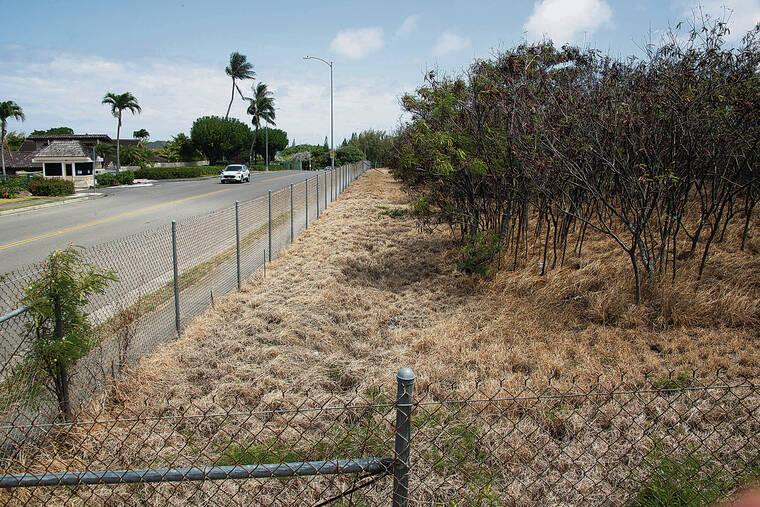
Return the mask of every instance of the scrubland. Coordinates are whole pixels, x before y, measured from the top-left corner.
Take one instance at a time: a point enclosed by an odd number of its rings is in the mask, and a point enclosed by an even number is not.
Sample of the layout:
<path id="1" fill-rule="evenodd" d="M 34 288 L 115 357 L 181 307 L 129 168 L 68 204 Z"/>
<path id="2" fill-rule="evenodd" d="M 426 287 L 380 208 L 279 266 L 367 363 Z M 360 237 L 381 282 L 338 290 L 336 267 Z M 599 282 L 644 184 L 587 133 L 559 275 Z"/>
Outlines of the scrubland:
<path id="1" fill-rule="evenodd" d="M 539 266 L 509 264 L 491 277 L 469 276 L 456 270 L 460 250 L 447 229 L 421 230 L 407 211 L 408 198 L 386 170 L 371 170 L 350 186 L 332 206 L 262 273 L 254 274 L 239 293 L 232 294 L 190 325 L 181 338 L 139 362 L 113 389 L 80 414 L 80 420 L 96 422 L 65 430 L 54 446 L 26 458 L 25 466 L 35 471 L 211 464 L 226 456 L 241 461 L 230 449 L 245 442 L 288 442 L 305 451 L 300 457 L 317 459 L 313 443 L 338 428 L 359 424 L 354 418 L 322 423 L 305 415 L 259 419 L 252 412 L 393 399 L 396 373 L 404 365 L 417 373 L 416 391 L 429 401 L 495 393 L 539 392 L 547 386 L 558 392 L 643 388 L 668 378 L 693 378 L 756 381 L 759 373 L 760 277 L 760 234 L 755 222 L 745 251 L 739 251 L 740 226 L 729 227 L 722 242 L 717 244 L 699 283 L 694 275 L 698 260 L 683 259 L 677 280 L 652 280 L 644 285 L 642 305 L 634 305 L 629 263 L 605 238 L 588 237 L 581 259 L 568 254 L 563 266 L 540 277 Z M 695 443 L 706 450 L 733 442 L 735 415 L 725 415 L 748 401 L 699 399 L 702 409 L 686 423 L 677 416 L 667 430 L 684 427 L 688 438 L 679 442 L 646 438 L 646 429 L 675 412 L 688 411 L 694 399 L 684 396 L 665 404 L 634 397 L 624 403 L 568 404 L 535 407 L 492 404 L 485 412 L 493 417 L 479 431 L 479 452 L 462 452 L 462 462 L 489 464 L 506 474 L 484 486 L 470 474 L 460 476 L 443 466 L 413 470 L 414 493 L 433 502 L 468 499 L 474 484 L 514 503 L 621 503 L 623 489 L 632 487 L 631 472 L 656 445 Z M 153 504 L 207 501 L 306 502 L 319 497 L 319 480 L 297 481 L 274 488 L 235 481 L 195 487 L 139 490 L 143 501 Z M 130 503 L 132 496 L 103 489 L 63 498 L 65 504 L 77 498 L 98 503 Z M 423 410 L 419 445 L 435 445 L 436 417 Z M 744 439 L 731 447 L 742 456 L 753 451 Z M 366 501 L 387 499 L 387 488 L 364 497 Z M 393 420 L 391 410 L 380 416 L 380 433 L 388 438 L 382 420 Z M 616 440 L 600 448 L 600 443 L 610 431 Z M 735 423 L 750 431 L 754 418 Z M 500 409 L 516 419 L 493 418 Z M 485 424 L 483 412 L 477 413 L 474 425 Z M 425 462 L 425 449 L 417 450 L 417 462 Z"/>

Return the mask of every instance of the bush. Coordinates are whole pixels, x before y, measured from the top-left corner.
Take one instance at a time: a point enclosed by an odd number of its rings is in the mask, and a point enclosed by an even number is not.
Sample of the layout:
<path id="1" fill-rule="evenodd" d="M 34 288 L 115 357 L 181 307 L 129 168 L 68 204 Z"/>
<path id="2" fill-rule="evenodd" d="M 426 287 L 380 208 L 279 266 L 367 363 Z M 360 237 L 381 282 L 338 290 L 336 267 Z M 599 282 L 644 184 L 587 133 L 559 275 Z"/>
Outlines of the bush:
<path id="1" fill-rule="evenodd" d="M 21 188 L 19 180 L 16 178 L 10 178 L 2 182 L 0 179 L 0 198 L 9 199 L 13 198 L 17 196 Z"/>
<path id="2" fill-rule="evenodd" d="M 74 186 L 73 182 L 59 179 L 34 178 L 29 185 L 29 190 L 32 195 L 39 196 L 59 196 L 70 195 L 74 193 Z"/>
<path id="3" fill-rule="evenodd" d="M 121 171 L 116 173 L 116 177 L 119 184 L 124 185 L 129 185 L 133 184 L 135 177 L 134 171 L 129 170 L 125 171 Z"/>
<path id="4" fill-rule="evenodd" d="M 134 177 L 140 179 L 166 179 L 189 178 L 195 178 L 203 176 L 203 171 L 201 167 L 175 167 L 171 168 L 143 168 L 138 170 L 134 173 Z"/>
<path id="5" fill-rule="evenodd" d="M 110 186 L 118 184 L 118 180 L 116 178 L 114 173 L 106 172 L 107 173 L 95 174 L 95 180 L 96 184 L 101 187 Z"/>
<path id="6" fill-rule="evenodd" d="M 469 274 L 476 273 L 485 276 L 493 274 L 498 268 L 493 265 L 498 259 L 503 249 L 500 241 L 498 235 L 490 231 L 483 233 L 478 233 L 467 237 L 467 244 L 461 250 L 462 260 L 458 265 L 459 270 Z"/>
<path id="7" fill-rule="evenodd" d="M 121 171 L 117 173 L 112 173 L 108 172 L 95 175 L 95 180 L 98 186 L 104 187 L 118 185 L 129 185 L 133 184 L 135 177 L 135 172 L 130 170 L 126 171 Z"/>

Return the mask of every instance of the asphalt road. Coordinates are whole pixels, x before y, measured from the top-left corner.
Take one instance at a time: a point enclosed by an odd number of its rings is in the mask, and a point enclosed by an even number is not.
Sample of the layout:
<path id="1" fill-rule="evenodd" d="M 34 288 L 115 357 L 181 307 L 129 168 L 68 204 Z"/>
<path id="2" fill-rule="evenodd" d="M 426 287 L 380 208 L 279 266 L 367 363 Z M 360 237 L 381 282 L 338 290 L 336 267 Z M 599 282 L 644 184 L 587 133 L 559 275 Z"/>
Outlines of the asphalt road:
<path id="1" fill-rule="evenodd" d="M 319 173 L 298 171 L 277 171 L 268 173 L 256 172 L 251 174 L 251 184 L 220 184 L 216 178 L 190 181 L 161 181 L 145 187 L 99 189 L 103 197 L 10 215 L 0 216 L 0 273 L 4 273 L 25 265 L 40 261 L 51 251 L 71 243 L 88 247 L 117 239 L 144 230 L 167 225 L 173 220 L 177 221 L 233 205 L 235 200 L 243 202 L 266 194 L 269 189 L 273 191 L 302 181 Z"/>

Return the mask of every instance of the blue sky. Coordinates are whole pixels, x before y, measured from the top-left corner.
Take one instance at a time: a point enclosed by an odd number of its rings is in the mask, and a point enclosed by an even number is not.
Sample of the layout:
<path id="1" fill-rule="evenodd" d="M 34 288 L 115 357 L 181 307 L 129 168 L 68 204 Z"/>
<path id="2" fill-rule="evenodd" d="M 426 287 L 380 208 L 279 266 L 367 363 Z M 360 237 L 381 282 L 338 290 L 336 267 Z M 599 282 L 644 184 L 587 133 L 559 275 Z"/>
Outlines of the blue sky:
<path id="1" fill-rule="evenodd" d="M 123 131 L 128 137 L 134 129 L 146 128 L 154 139 L 167 139 L 178 132 L 189 132 L 193 119 L 205 115 L 225 115 L 232 84 L 224 72 L 231 51 L 243 52 L 254 65 L 258 79 L 268 84 L 275 95 L 278 125 L 298 142 L 321 143 L 329 132 L 329 68 L 322 63 L 301 60 L 307 54 L 335 61 L 335 144 L 354 132 L 369 128 L 392 130 L 400 120 L 399 96 L 420 84 L 425 71 L 436 67 L 453 74 L 466 68 L 475 58 L 487 58 L 495 49 L 508 48 L 523 40 L 553 39 L 556 43 L 584 43 L 615 55 L 637 54 L 651 33 L 654 38 L 679 21 L 691 18 L 699 4 L 696 0 L 591 0 L 375 2 L 169 1 L 129 1 L 115 7 L 113 2 L 0 0 L 0 12 L 4 21 L 0 37 L 0 100 L 13 100 L 23 107 L 27 118 L 25 123 L 10 122 L 10 129 L 27 131 L 64 125 L 83 133 L 107 133 L 115 137 L 116 122 L 100 102 L 105 92 L 133 92 L 143 109 L 142 115 L 125 117 Z M 728 16 L 735 38 L 760 20 L 760 0 L 703 0 L 700 9 L 717 16 Z M 231 115 L 249 123 L 244 102 L 236 98 Z M 246 93 L 251 83 L 242 83 Z"/>

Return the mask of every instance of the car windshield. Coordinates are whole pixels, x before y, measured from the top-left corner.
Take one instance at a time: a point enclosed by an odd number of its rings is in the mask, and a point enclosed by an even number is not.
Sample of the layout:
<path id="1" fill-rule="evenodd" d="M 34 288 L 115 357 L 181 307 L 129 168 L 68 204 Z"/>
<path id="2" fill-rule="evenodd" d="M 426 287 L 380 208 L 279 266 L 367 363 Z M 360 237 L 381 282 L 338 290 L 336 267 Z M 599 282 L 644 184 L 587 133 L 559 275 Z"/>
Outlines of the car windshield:
<path id="1" fill-rule="evenodd" d="M 230 165 L 232 166 L 227 166 L 225 169 L 226 172 L 242 172 L 243 168 L 242 166 L 236 165 L 234 166 Z"/>

